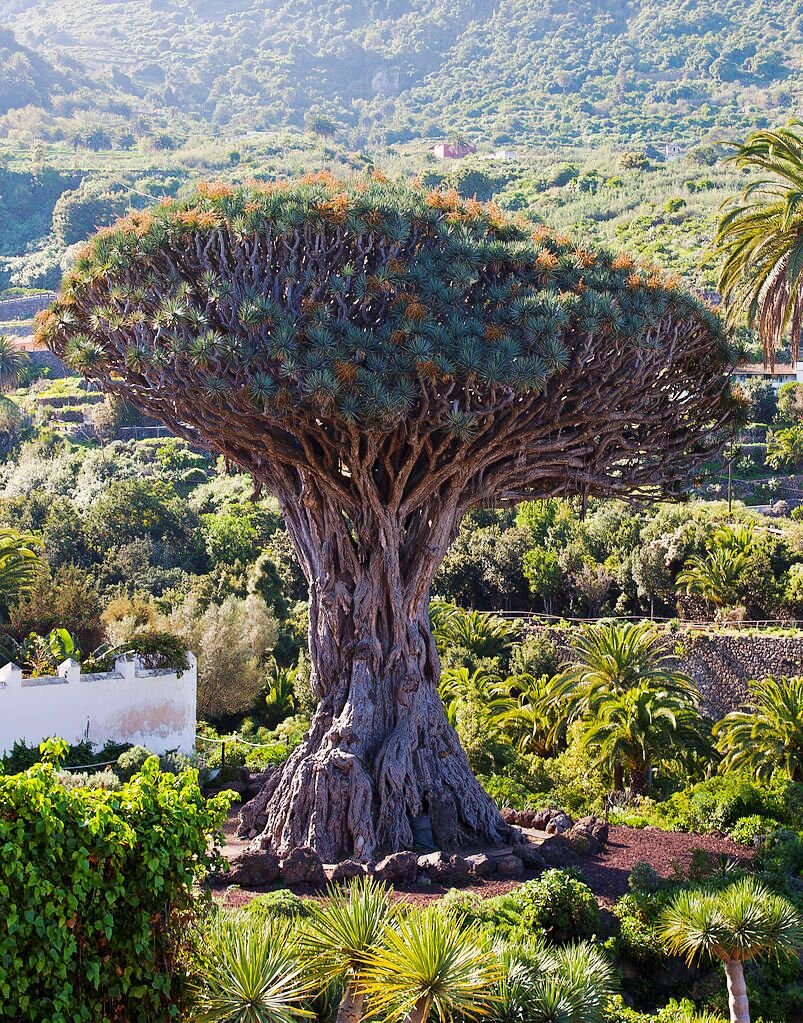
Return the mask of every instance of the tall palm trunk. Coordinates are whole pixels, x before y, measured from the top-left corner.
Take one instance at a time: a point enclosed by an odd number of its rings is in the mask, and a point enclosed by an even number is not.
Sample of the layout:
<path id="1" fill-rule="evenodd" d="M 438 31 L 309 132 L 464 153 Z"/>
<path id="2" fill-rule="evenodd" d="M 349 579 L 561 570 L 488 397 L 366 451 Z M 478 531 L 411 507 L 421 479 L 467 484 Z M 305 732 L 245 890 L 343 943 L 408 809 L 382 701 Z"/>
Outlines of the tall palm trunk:
<path id="1" fill-rule="evenodd" d="M 731 959 L 725 961 L 725 965 L 729 1002 L 730 1019 L 731 1023 L 750 1023 L 749 1005 L 745 980 L 743 962 L 739 960 Z"/>
<path id="2" fill-rule="evenodd" d="M 337 1014 L 335 1023 L 360 1023 L 363 1017 L 364 994 L 356 990 L 352 984 L 348 984 L 345 989 Z"/>

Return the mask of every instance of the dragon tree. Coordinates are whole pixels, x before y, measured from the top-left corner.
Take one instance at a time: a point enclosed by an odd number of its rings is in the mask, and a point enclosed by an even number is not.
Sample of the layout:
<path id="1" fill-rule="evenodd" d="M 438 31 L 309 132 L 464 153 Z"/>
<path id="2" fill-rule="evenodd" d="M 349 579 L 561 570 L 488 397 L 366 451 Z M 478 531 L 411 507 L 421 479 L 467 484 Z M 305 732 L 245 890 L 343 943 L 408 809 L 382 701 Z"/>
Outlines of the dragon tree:
<path id="1" fill-rule="evenodd" d="M 40 337 L 73 367 L 168 425 L 177 435 L 223 454 L 278 499 L 309 587 L 312 684 L 319 701 L 308 735 L 263 796 L 266 838 L 278 852 L 309 844 L 326 860 L 365 859 L 412 846 L 422 823 L 440 848 L 501 841 L 509 832 L 491 800 L 477 783 L 438 697 L 439 662 L 427 611 L 432 580 L 465 513 L 481 505 L 555 496 L 659 495 L 678 491 L 721 444 L 736 407 L 729 388 L 730 353 L 718 319 L 671 280 L 625 256 L 578 248 L 570 239 L 489 206 L 374 178 L 341 181 L 323 173 L 288 183 L 200 186 L 191 196 L 136 213 L 97 234 L 81 253 L 51 310 L 40 318 Z"/>

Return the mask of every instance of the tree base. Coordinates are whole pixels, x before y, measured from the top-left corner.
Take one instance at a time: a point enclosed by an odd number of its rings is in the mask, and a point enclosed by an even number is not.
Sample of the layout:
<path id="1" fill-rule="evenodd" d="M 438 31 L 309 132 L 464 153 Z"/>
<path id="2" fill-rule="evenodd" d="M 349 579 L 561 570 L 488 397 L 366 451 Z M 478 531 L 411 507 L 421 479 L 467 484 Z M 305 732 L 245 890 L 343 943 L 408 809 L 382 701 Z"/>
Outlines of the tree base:
<path id="1" fill-rule="evenodd" d="M 348 699 L 336 716 L 331 698 L 321 702 L 303 744 L 241 813 L 240 835 L 256 836 L 263 848 L 271 847 L 281 857 L 297 846 L 309 846 L 328 864 L 352 859 L 367 863 L 394 852 L 417 848 L 451 850 L 468 847 L 504 845 L 512 831 L 474 777 L 456 734 L 448 723 L 434 684 L 425 682 L 409 693 L 410 701 L 391 728 L 379 735 L 368 724 L 377 720 L 376 701 Z"/>

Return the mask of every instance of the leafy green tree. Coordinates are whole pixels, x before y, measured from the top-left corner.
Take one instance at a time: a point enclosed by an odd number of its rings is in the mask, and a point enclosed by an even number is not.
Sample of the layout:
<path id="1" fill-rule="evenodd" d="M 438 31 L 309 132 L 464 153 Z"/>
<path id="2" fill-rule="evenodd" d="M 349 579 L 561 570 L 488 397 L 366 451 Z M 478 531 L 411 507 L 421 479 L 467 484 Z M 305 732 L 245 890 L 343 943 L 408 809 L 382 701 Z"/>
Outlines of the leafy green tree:
<path id="1" fill-rule="evenodd" d="M 533 597 L 543 602 L 544 611 L 548 615 L 552 615 L 554 606 L 553 601 L 561 592 L 565 584 L 563 573 L 558 555 L 554 551 L 536 548 L 526 552 L 523 563 L 523 571 Z"/>
<path id="2" fill-rule="evenodd" d="M 768 678 L 749 682 L 749 698 L 746 710 L 729 713 L 712 728 L 718 750 L 723 754 L 722 770 L 748 769 L 759 781 L 767 782 L 777 770 L 793 781 L 803 782 L 803 676 L 787 678 Z"/>
<path id="3" fill-rule="evenodd" d="M 744 319 L 748 325 L 757 327 L 764 346 L 765 356 L 774 361 L 774 354 L 787 332 L 791 335 L 792 359 L 796 360 L 803 315 L 803 291 L 800 274 L 803 269 L 803 212 L 800 208 L 799 197 L 803 184 L 803 140 L 796 124 L 772 131 L 763 130 L 753 133 L 730 159 L 738 168 L 751 172 L 750 184 L 724 208 L 713 244 L 713 252 L 723 259 L 718 288 L 725 302 L 728 320 L 735 325 Z"/>
<path id="4" fill-rule="evenodd" d="M 770 467 L 777 470 L 784 469 L 791 471 L 796 471 L 803 467 L 803 422 L 789 428 L 768 432 L 766 462 Z"/>
<path id="5" fill-rule="evenodd" d="M 796 424 L 803 422 L 803 383 L 793 382 L 782 384 L 778 391 L 778 418 L 781 422 Z"/>
<path id="6" fill-rule="evenodd" d="M 438 663 L 427 614 L 432 580 L 466 512 L 498 501 L 678 489 L 720 446 L 739 409 L 729 389 L 730 350 L 715 316 L 662 276 L 502 214 L 498 209 L 440 191 L 428 193 L 377 177 L 344 181 L 322 173 L 284 184 L 212 185 L 129 218 L 94 238 L 65 279 L 60 298 L 40 323 L 40 338 L 71 364 L 172 427 L 178 435 L 221 452 L 277 497 L 310 588 L 310 650 L 318 709 L 303 746 L 289 760 L 267 808 L 266 836 L 280 849 L 312 843 L 326 861 L 410 846 L 411 820 L 428 810 L 436 840 L 462 835 L 500 842 L 506 825 L 472 775 L 437 696 Z M 341 727 L 353 712 L 354 730 Z"/>
<path id="7" fill-rule="evenodd" d="M 749 1005 L 744 975 L 744 963 L 761 955 L 783 956 L 789 954 L 799 954 L 803 940 L 800 920 L 792 903 L 780 896 L 773 894 L 755 878 L 747 877 L 717 892 L 690 889 L 678 894 L 661 918 L 660 931 L 662 938 L 673 953 L 685 956 L 689 964 L 698 958 L 718 960 L 724 964 L 727 981 L 731 1023 L 750 1023 Z"/>

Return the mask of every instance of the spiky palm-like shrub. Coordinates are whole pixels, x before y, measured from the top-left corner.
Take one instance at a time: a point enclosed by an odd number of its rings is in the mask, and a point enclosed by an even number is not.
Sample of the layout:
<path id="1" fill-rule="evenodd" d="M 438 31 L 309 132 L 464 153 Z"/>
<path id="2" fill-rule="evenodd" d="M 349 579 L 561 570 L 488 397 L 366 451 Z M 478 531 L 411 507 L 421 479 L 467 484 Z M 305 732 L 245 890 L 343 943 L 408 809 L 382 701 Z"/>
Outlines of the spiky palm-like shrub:
<path id="1" fill-rule="evenodd" d="M 285 921 L 252 919 L 241 912 L 219 912 L 196 936 L 194 946 L 195 969 L 191 985 L 193 1004 L 190 1019 L 195 1023 L 296 1023 L 300 1019 L 315 1019 L 305 1007 L 306 1000 L 314 993 L 297 948 L 291 925 Z"/>
<path id="2" fill-rule="evenodd" d="M 345 982 L 345 990 L 338 1009 L 336 1023 L 358 1023 L 362 1019 L 365 996 L 359 982 L 359 978 L 374 950 L 382 941 L 392 918 L 391 903 L 391 890 L 369 878 L 354 880 L 346 893 L 334 886 L 328 890 L 326 903 L 311 903 L 311 916 L 299 938 L 299 946 L 312 976 L 326 984 L 336 980 Z"/>
<path id="3" fill-rule="evenodd" d="M 27 592 L 33 585 L 39 563 L 39 554 L 42 542 L 36 537 L 10 528 L 0 528 L 0 620 L 10 601 Z"/>
<path id="4" fill-rule="evenodd" d="M 661 918 L 660 932 L 670 951 L 685 957 L 689 963 L 699 958 L 719 960 L 724 964 L 727 980 L 731 1023 L 750 1023 L 749 1006 L 744 975 L 744 962 L 761 955 L 781 955 L 799 953 L 803 944 L 803 932 L 800 919 L 793 905 L 787 900 L 772 893 L 756 879 L 747 877 L 718 892 L 687 890 L 678 894 Z"/>
<path id="5" fill-rule="evenodd" d="M 429 1019 L 445 1021 L 455 1018 L 475 1019 L 490 1015 L 495 998 L 490 988 L 502 978 L 502 968 L 486 937 L 479 930 L 462 926 L 452 916 L 437 909 L 425 909 L 401 917 L 372 954 L 361 975 L 361 986 L 370 1003 L 372 1013 L 389 1023 L 428 1023 Z"/>

